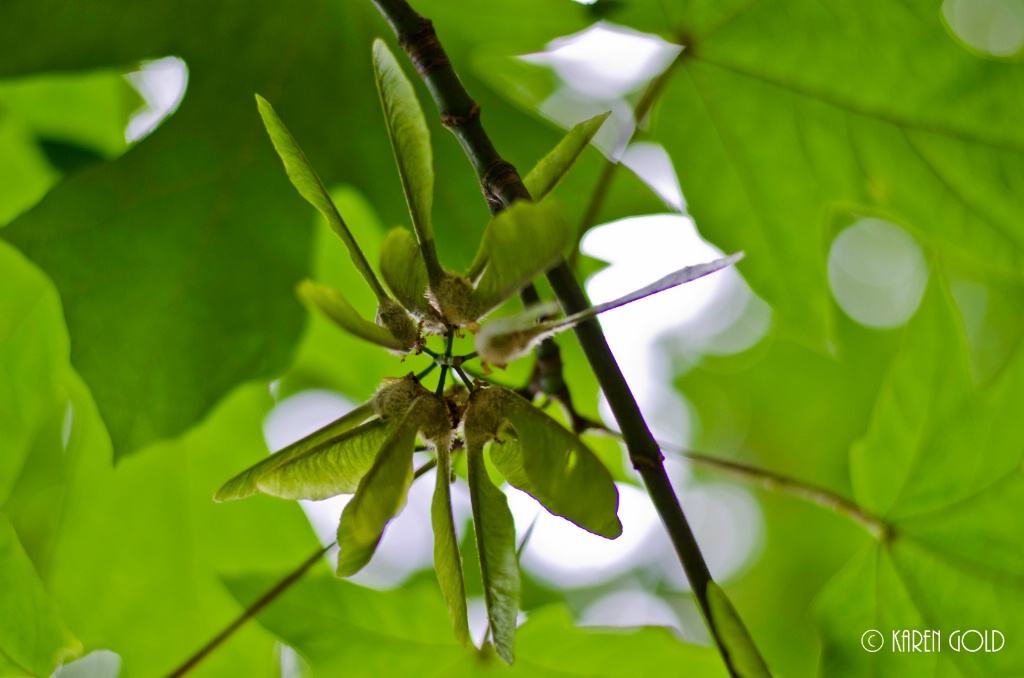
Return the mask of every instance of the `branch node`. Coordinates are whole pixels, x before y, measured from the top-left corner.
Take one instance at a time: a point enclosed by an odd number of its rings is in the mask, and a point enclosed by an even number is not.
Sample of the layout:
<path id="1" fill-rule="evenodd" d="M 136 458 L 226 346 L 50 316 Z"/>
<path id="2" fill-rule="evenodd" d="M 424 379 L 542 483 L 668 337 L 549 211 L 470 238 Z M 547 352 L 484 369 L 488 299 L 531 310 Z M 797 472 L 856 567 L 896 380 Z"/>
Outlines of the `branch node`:
<path id="1" fill-rule="evenodd" d="M 662 463 L 664 459 L 663 455 L 659 450 L 657 458 L 651 458 L 646 456 L 630 454 L 629 457 L 634 469 L 641 470 L 641 467 L 654 470 L 662 468 Z"/>
<path id="2" fill-rule="evenodd" d="M 436 68 L 450 65 L 450 61 L 437 36 L 432 23 L 429 19 L 422 18 L 419 26 L 399 36 L 399 44 L 408 55 L 418 73 L 425 78 Z"/>
<path id="3" fill-rule="evenodd" d="M 481 110 L 479 104 L 473 101 L 470 111 L 462 115 L 451 113 L 442 113 L 440 117 L 443 125 L 448 129 L 452 129 L 463 125 L 474 120 L 479 119 Z"/>
<path id="4" fill-rule="evenodd" d="M 481 178 L 481 183 L 488 201 L 496 200 L 508 205 L 518 199 L 531 199 L 526 191 L 518 172 L 512 164 L 502 159 L 498 159 L 488 166 Z M 511 193 L 506 199 L 506 192 Z"/>

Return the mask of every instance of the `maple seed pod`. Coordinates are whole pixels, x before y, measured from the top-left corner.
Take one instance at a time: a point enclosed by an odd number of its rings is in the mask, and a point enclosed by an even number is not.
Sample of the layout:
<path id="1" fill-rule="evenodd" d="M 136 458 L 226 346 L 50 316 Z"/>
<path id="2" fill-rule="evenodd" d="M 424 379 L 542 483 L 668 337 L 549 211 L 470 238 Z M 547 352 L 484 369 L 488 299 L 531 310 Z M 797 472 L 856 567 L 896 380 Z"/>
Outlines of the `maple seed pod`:
<path id="1" fill-rule="evenodd" d="M 546 328 L 542 327 L 529 328 L 503 334 L 495 333 L 485 333 L 488 326 L 484 325 L 482 332 L 478 333 L 475 342 L 475 347 L 481 360 L 498 367 L 502 367 L 524 355 L 538 342 L 538 338 L 545 333 Z"/>
<path id="2" fill-rule="evenodd" d="M 436 450 L 439 446 L 449 446 L 452 433 L 451 419 L 449 410 L 443 399 L 429 392 L 424 398 L 426 402 L 423 422 L 420 427 L 420 436 Z"/>
<path id="3" fill-rule="evenodd" d="M 446 272 L 438 285 L 430 288 L 427 293 L 429 300 L 440 312 L 446 322 L 455 326 L 464 326 L 478 319 L 473 311 L 472 295 L 474 290 L 472 283 L 465 277 L 457 273 Z"/>
<path id="4" fill-rule="evenodd" d="M 487 439 L 492 439 L 497 436 L 505 418 L 504 414 L 513 400 L 518 397 L 513 393 L 504 389 L 491 387 L 478 389 L 471 393 L 465 417 L 466 436 L 481 436 Z"/>
<path id="5" fill-rule="evenodd" d="M 380 301 L 377 310 L 376 320 L 377 324 L 389 330 L 394 337 L 398 339 L 411 349 L 416 346 L 419 339 L 419 326 L 415 319 L 399 304 L 389 299 Z"/>
<path id="6" fill-rule="evenodd" d="M 372 401 L 375 410 L 380 418 L 386 421 L 401 418 L 405 414 L 415 399 L 424 395 L 431 395 L 429 391 L 417 382 L 411 373 L 405 377 L 385 379 L 384 383 L 373 396 Z"/>

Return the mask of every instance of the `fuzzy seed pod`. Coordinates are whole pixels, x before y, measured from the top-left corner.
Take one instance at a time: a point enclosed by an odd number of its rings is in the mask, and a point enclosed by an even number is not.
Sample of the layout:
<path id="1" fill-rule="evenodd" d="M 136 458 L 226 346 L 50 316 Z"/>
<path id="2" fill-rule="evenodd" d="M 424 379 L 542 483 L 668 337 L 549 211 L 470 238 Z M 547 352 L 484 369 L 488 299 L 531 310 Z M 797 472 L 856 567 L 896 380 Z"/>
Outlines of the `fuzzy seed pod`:
<path id="1" fill-rule="evenodd" d="M 459 327 L 467 325 L 477 320 L 476 314 L 474 313 L 472 296 L 474 287 L 471 282 L 460 274 L 446 272 L 439 285 L 430 288 L 427 293 L 429 300 L 440 312 L 445 321 L 450 324 Z"/>
<path id="2" fill-rule="evenodd" d="M 374 395 L 372 401 L 375 411 L 385 421 L 400 418 L 405 414 L 415 399 L 424 395 L 431 395 L 429 391 L 419 384 L 411 373 L 404 377 L 387 379 Z"/>
<path id="3" fill-rule="evenodd" d="M 399 304 L 389 299 L 380 301 L 377 310 L 376 320 L 377 324 L 389 330 L 393 336 L 401 341 L 412 350 L 417 344 L 419 340 L 419 327 L 414 318 Z M 407 352 L 395 352 L 401 355 L 405 355 Z"/>
<path id="4" fill-rule="evenodd" d="M 546 333 L 544 327 L 529 328 L 505 333 L 487 332 L 489 325 L 484 325 L 481 332 L 476 335 L 474 345 L 482 361 L 502 368 L 509 363 L 529 353 L 532 348 L 545 338 Z"/>
<path id="5" fill-rule="evenodd" d="M 417 409 L 414 415 L 418 418 L 419 431 L 424 440 L 432 445 L 448 444 L 452 432 L 451 417 L 448 407 L 444 401 L 418 383 L 410 373 L 405 377 L 387 379 L 374 395 L 372 402 L 377 414 L 386 422 L 399 420 L 410 413 L 410 408 L 416 403 Z"/>
<path id="6" fill-rule="evenodd" d="M 428 396 L 422 398 L 424 408 L 420 428 L 420 434 L 425 441 L 436 449 L 440 446 L 449 446 L 452 433 L 451 419 L 449 409 L 443 400 L 432 393 L 428 393 Z"/>
<path id="7" fill-rule="evenodd" d="M 467 437 L 490 440 L 498 435 L 505 419 L 504 413 L 508 410 L 514 399 L 519 398 L 515 393 L 500 387 L 476 389 L 470 396 L 465 418 L 465 431 Z"/>

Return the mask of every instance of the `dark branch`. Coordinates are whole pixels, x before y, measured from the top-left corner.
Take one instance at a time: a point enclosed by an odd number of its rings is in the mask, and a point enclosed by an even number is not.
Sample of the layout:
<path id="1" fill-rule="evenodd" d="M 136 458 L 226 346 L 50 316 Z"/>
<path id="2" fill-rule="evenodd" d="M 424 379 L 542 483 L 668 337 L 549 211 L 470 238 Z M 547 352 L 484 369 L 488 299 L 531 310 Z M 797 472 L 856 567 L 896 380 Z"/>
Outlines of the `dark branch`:
<path id="1" fill-rule="evenodd" d="M 482 190 L 493 215 L 499 212 L 516 199 L 529 199 L 529 195 L 522 183 L 514 167 L 498 154 L 480 123 L 480 107 L 464 88 L 435 32 L 432 22 L 416 13 L 406 2 L 374 1 L 392 28 L 401 46 L 425 82 L 439 110 L 442 123 L 451 130 L 465 150 L 480 180 Z"/>

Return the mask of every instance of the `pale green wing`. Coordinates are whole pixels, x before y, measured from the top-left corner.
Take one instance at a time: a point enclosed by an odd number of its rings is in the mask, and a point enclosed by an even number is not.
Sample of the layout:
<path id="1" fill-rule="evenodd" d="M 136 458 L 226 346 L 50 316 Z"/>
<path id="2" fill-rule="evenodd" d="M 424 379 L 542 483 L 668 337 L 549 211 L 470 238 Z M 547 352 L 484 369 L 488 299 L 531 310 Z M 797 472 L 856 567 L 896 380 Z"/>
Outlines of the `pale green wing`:
<path id="1" fill-rule="evenodd" d="M 387 524 L 403 508 L 413 477 L 412 458 L 419 429 L 434 422 L 438 416 L 448 417 L 447 407 L 431 393 L 417 398 L 380 447 L 371 467 L 360 481 L 353 497 L 343 511 L 338 531 L 339 556 L 337 574 L 342 577 L 354 574 L 367 564 L 372 556 Z"/>
<path id="2" fill-rule="evenodd" d="M 707 596 L 711 614 L 710 621 L 727 655 L 732 669 L 737 678 L 771 678 L 771 674 L 744 625 L 725 593 L 715 582 L 709 581 L 707 591 Z"/>
<path id="3" fill-rule="evenodd" d="M 373 45 L 373 62 L 377 85 L 392 146 L 415 231 L 419 240 L 423 257 L 431 282 L 436 284 L 440 279 L 442 271 L 437 257 L 431 221 L 434 176 L 430 138 L 426 121 L 412 85 L 383 41 L 376 39 Z"/>
<path id="4" fill-rule="evenodd" d="M 477 280 L 471 297 L 475 317 L 481 317 L 556 264 L 561 258 L 571 239 L 570 229 L 559 209 L 548 203 L 517 202 L 507 210 L 497 215 L 487 226 L 477 258 L 471 271 L 470 279 Z M 475 268 L 482 269 L 477 279 Z"/>
<path id="5" fill-rule="evenodd" d="M 600 460 L 576 435 L 521 397 L 509 390 L 501 415 L 508 423 L 500 430 L 490 449 L 491 460 L 509 483 L 533 496 L 550 512 L 563 517 L 591 532 L 612 539 L 621 535 L 622 527 L 617 515 L 618 493 L 610 474 Z"/>
<path id="6" fill-rule="evenodd" d="M 364 319 L 344 298 L 339 291 L 332 287 L 307 280 L 300 283 L 297 292 L 300 299 L 308 305 L 317 309 L 341 328 L 359 338 L 390 350 L 408 352 L 413 348 L 414 342 L 409 342 L 409 337 L 401 338 L 395 336 L 389 329 Z M 395 303 L 387 298 L 389 304 Z"/>
<path id="7" fill-rule="evenodd" d="M 252 496 L 259 491 L 257 484 L 261 477 L 305 453 L 339 437 L 375 414 L 375 410 L 371 402 L 367 402 L 311 434 L 273 454 L 259 463 L 249 468 L 230 479 L 215 493 L 214 500 L 220 502 Z"/>
<path id="8" fill-rule="evenodd" d="M 437 448 L 437 459 L 436 482 L 431 509 L 432 526 L 434 535 L 434 561 L 436 574 L 452 621 L 454 633 L 460 642 L 466 645 L 470 642 L 465 589 L 462 562 L 452 509 L 450 487 L 451 463 L 449 446 L 449 441 L 443 441 Z"/>
<path id="9" fill-rule="evenodd" d="M 471 432 L 471 423 L 467 420 L 467 447 L 468 477 L 485 600 L 492 639 L 499 657 L 508 665 L 514 661 L 514 640 L 520 593 L 520 578 L 516 552 L 514 522 L 504 494 L 492 483 L 484 466 L 483 449 L 487 437 Z"/>
<path id="10" fill-rule="evenodd" d="M 744 253 L 741 252 L 709 262 L 685 267 L 661 278 L 650 284 L 614 300 L 594 306 L 564 318 L 545 321 L 537 320 L 543 315 L 550 314 L 556 309 L 548 305 L 530 309 L 514 316 L 496 319 L 485 324 L 475 336 L 475 348 L 483 360 L 496 364 L 505 364 L 525 355 L 535 346 L 545 339 L 599 314 L 703 277 L 734 264 L 743 258 Z"/>
<path id="11" fill-rule="evenodd" d="M 275 149 L 283 162 L 287 173 L 292 183 L 301 195 L 323 215 L 332 229 L 344 242 L 357 269 L 379 300 L 387 299 L 387 295 L 330 197 L 319 177 L 313 169 L 306 156 L 270 104 L 262 96 L 256 95 L 259 111 Z"/>
<path id="12" fill-rule="evenodd" d="M 572 166 L 582 153 L 611 113 L 609 111 L 575 125 L 553 150 L 540 160 L 524 179 L 524 184 L 535 202 L 539 202 L 551 192 Z"/>
<path id="13" fill-rule="evenodd" d="M 421 255 L 420 247 L 415 238 L 408 230 L 402 227 L 395 227 L 387 234 L 381 248 L 380 268 L 382 276 L 387 286 L 403 306 L 421 317 L 432 317 L 436 315 L 430 307 L 426 298 L 428 282 L 427 270 Z"/>
<path id="14" fill-rule="evenodd" d="M 282 464 L 273 467 L 261 474 L 256 482 L 259 492 L 287 499 L 303 499 L 320 500 L 340 494 L 349 494 L 355 492 L 361 480 L 371 468 L 378 452 L 396 425 L 375 418 L 324 442 Z"/>

